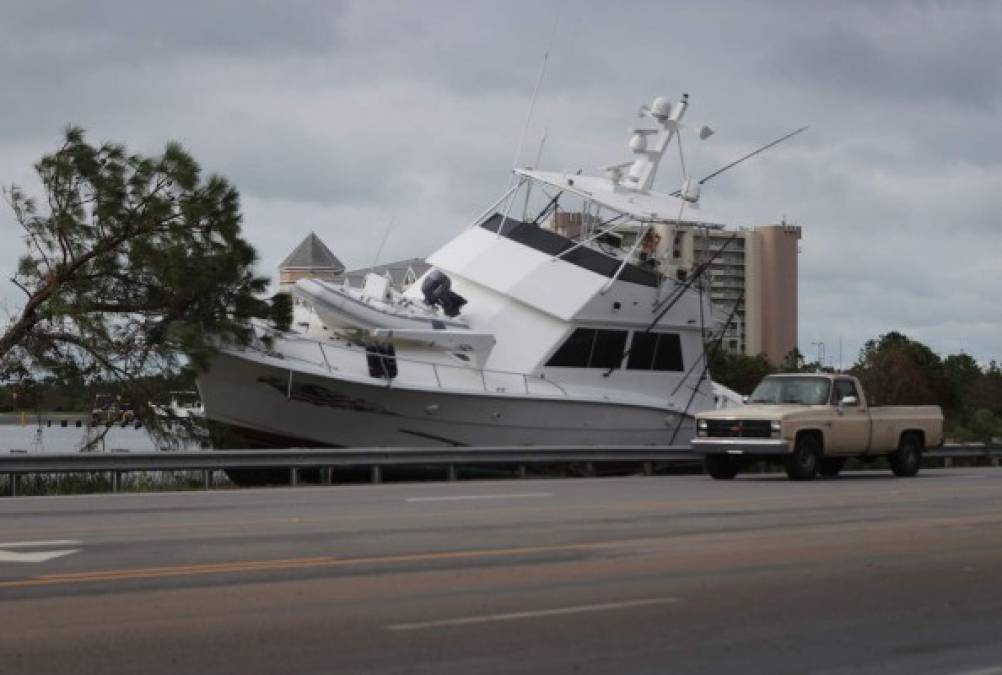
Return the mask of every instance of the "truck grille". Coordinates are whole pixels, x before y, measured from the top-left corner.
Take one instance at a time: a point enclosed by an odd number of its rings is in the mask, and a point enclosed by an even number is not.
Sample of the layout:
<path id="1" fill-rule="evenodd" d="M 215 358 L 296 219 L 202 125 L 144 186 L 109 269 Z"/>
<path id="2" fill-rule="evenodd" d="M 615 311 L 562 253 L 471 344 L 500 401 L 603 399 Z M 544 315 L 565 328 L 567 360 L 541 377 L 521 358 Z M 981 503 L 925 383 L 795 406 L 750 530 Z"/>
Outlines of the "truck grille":
<path id="1" fill-rule="evenodd" d="M 767 420 L 708 420 L 707 433 L 708 437 L 727 438 L 769 438 L 771 434 L 771 422 Z"/>

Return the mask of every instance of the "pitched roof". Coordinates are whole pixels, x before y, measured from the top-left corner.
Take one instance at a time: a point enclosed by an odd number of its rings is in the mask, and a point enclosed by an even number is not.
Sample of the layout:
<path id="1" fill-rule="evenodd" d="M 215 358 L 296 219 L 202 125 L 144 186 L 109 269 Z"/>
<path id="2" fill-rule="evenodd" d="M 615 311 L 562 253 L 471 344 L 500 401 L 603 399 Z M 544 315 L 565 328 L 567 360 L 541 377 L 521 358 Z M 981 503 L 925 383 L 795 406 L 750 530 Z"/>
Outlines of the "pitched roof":
<path id="1" fill-rule="evenodd" d="M 312 231 L 289 255 L 279 266 L 280 269 L 290 268 L 305 269 L 335 269 L 342 272 L 345 267 L 322 241 Z"/>

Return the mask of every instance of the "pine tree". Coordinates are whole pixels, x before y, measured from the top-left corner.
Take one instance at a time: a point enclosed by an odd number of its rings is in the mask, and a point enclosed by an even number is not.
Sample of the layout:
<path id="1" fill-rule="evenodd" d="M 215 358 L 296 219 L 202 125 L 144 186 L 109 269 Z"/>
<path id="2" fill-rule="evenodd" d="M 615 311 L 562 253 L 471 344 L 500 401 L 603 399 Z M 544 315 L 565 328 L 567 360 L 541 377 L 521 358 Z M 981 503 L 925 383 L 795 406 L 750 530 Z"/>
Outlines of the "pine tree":
<path id="1" fill-rule="evenodd" d="M 3 191 L 22 230 L 26 249 L 11 280 L 24 294 L 23 304 L 0 333 L 0 381 L 15 381 L 24 377 L 53 376 L 58 380 L 85 379 L 116 383 L 141 408 L 153 393 L 150 382 L 177 376 L 184 368 L 207 368 L 217 344 L 245 344 L 253 339 L 252 319 L 268 319 L 281 328 L 290 325 L 292 307 L 285 295 L 266 300 L 267 280 L 254 274 L 256 251 L 242 236 L 238 191 L 222 176 L 203 176 L 196 161 L 177 143 L 169 143 L 161 156 L 129 155 L 121 144 L 89 145 L 81 128 L 70 127 L 60 148 L 34 165 L 45 194 L 37 201 L 15 185 Z"/>

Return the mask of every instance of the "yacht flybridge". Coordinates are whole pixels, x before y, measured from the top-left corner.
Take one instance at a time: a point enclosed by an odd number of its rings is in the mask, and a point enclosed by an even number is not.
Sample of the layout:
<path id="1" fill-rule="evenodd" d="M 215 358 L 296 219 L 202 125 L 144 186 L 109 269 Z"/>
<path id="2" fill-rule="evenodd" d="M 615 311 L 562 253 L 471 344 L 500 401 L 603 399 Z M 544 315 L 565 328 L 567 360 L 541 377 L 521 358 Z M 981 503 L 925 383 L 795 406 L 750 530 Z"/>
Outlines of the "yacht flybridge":
<path id="1" fill-rule="evenodd" d="M 641 111 L 654 128 L 630 130 L 632 161 L 607 167 L 601 176 L 518 168 L 511 188 L 473 223 L 426 260 L 433 267 L 402 294 L 389 287 L 384 278 L 370 273 L 362 288 L 315 280 L 300 280 L 293 291 L 298 300 L 293 331 L 280 333 L 259 326 L 260 343 L 246 348 L 225 347 L 199 383 L 206 416 L 231 442 L 246 447 L 473 445 L 686 445 L 694 435 L 693 414 L 714 407 L 713 391 L 704 364 L 704 336 L 712 330 L 709 300 L 700 289 L 699 270 L 679 269 L 675 236 L 683 228 L 717 226 L 697 208 L 699 184 L 684 175 L 674 195 L 652 190 L 659 165 L 673 139 L 686 132 L 703 139 L 712 133 L 707 127 L 685 128 L 681 122 L 689 103 L 686 96 L 676 103 L 660 97 Z"/>

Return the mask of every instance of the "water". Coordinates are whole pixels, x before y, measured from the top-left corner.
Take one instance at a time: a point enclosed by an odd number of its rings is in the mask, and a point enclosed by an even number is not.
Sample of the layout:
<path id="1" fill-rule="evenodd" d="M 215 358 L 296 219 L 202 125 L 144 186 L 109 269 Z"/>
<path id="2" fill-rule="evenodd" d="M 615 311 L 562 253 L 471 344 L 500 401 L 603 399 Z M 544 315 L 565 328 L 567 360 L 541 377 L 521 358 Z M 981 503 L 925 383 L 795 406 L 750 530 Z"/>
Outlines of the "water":
<path id="1" fill-rule="evenodd" d="M 97 433 L 97 429 L 90 431 L 84 427 L 36 426 L 38 425 L 0 425 L 0 453 L 6 454 L 11 450 L 22 450 L 33 454 L 79 452 L 85 443 Z M 143 429 L 113 427 L 104 438 L 103 450 L 121 449 L 140 451 L 150 451 L 158 449 L 149 434 Z M 99 452 L 102 448 L 100 443 L 93 449 Z"/>

